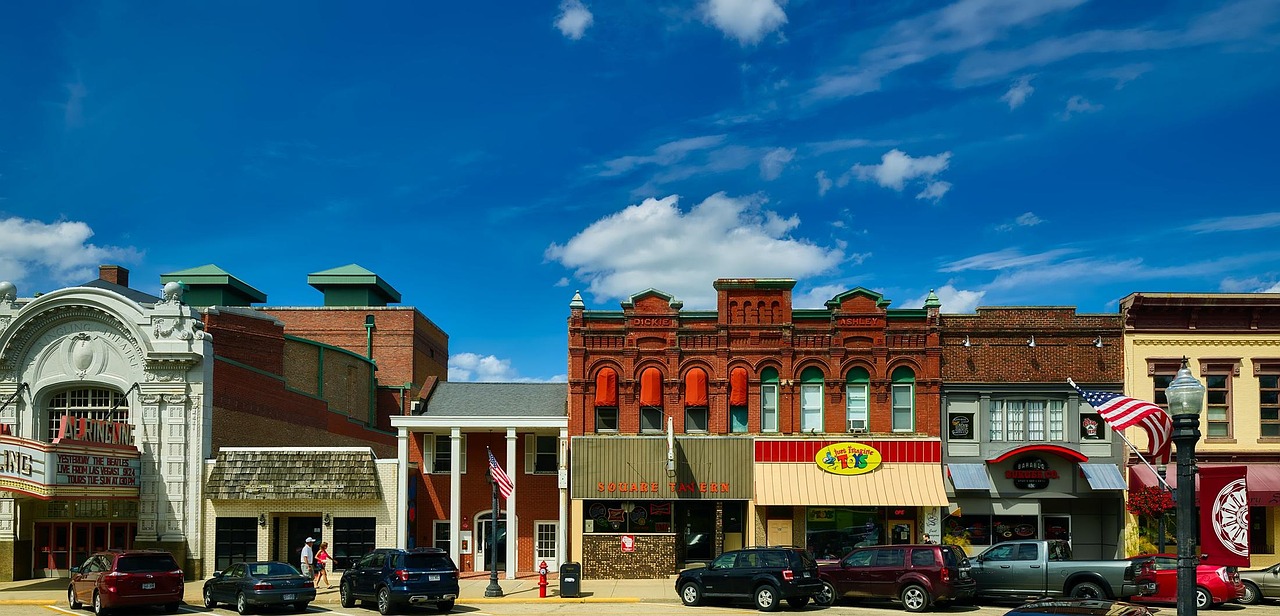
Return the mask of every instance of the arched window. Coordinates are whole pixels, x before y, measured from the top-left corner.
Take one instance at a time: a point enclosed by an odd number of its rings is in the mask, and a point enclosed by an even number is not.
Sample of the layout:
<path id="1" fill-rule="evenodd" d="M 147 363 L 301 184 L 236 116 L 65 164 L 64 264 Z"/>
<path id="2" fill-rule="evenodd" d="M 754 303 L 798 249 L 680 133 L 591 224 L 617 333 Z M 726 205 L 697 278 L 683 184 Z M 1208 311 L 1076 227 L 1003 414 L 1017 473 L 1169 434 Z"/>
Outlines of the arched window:
<path id="1" fill-rule="evenodd" d="M 911 368 L 904 366 L 900 366 L 891 373 L 892 387 L 892 429 L 896 432 L 915 432 L 914 416 L 915 406 L 914 388 L 915 376 Z"/>
<path id="2" fill-rule="evenodd" d="M 748 428 L 748 374 L 746 369 L 742 367 L 736 367 L 730 371 L 729 420 L 730 432 L 746 432 Z"/>
<path id="3" fill-rule="evenodd" d="M 823 386 L 824 378 L 821 369 L 811 366 L 803 371 L 801 375 L 801 432 L 824 432 L 823 419 Z"/>
<path id="4" fill-rule="evenodd" d="M 663 424 L 664 411 L 662 407 L 662 374 L 656 367 L 648 367 L 641 373 L 640 386 L 640 427 L 642 432 L 662 432 L 665 428 Z"/>
<path id="5" fill-rule="evenodd" d="M 868 371 L 860 367 L 851 368 L 846 377 L 846 402 L 847 432 L 867 432 L 869 428 L 868 392 L 870 379 Z"/>
<path id="6" fill-rule="evenodd" d="M 112 389 L 97 387 L 84 387 L 58 392 L 52 396 L 47 406 L 48 430 L 48 443 L 57 438 L 64 420 L 69 417 L 74 420 L 87 419 L 123 423 L 128 424 L 129 405 L 124 395 Z"/>
<path id="7" fill-rule="evenodd" d="M 761 373 L 761 421 L 760 428 L 761 432 L 778 432 L 778 389 L 779 381 L 777 369 L 772 368 L 765 368 Z"/>
<path id="8" fill-rule="evenodd" d="M 597 432 L 616 432 L 618 428 L 617 373 L 611 368 L 603 368 L 597 374 L 595 396 L 595 423 Z"/>
<path id="9" fill-rule="evenodd" d="M 702 368 L 693 368 L 686 374 L 685 383 L 685 432 L 706 432 L 708 428 L 708 411 L 707 374 Z"/>

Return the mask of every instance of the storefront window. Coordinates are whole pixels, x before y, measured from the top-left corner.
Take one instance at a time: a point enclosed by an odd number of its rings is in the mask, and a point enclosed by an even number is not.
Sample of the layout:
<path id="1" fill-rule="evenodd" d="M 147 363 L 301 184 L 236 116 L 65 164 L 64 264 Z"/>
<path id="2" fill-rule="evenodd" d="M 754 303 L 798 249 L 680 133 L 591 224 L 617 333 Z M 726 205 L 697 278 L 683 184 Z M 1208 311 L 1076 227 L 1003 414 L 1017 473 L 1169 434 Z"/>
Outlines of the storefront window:
<path id="1" fill-rule="evenodd" d="M 943 525 L 943 543 L 965 546 L 983 546 L 996 544 L 1006 541 L 1034 539 L 1040 539 L 1038 516 L 1009 516 L 963 515 L 947 517 Z M 1066 538 L 1069 533 L 1069 522 L 1064 520 L 1053 524 L 1057 536 L 1049 538 Z M 1046 525 L 1050 519 L 1046 518 Z"/>
<path id="2" fill-rule="evenodd" d="M 671 501 L 604 501 L 584 501 L 584 533 L 673 533 L 673 510 Z"/>
<path id="3" fill-rule="evenodd" d="M 837 559 L 858 547 L 885 544 L 881 512 L 873 508 L 827 507 L 807 507 L 806 512 L 806 549 L 818 559 Z"/>

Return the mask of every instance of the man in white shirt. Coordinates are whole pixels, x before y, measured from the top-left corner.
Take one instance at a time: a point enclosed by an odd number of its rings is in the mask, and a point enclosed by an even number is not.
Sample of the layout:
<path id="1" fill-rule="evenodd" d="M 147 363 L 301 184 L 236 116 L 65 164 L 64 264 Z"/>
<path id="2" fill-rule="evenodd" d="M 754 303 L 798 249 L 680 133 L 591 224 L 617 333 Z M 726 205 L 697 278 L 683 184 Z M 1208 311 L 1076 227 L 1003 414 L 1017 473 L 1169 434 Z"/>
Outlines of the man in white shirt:
<path id="1" fill-rule="evenodd" d="M 305 545 L 301 552 L 301 558 L 300 567 L 301 573 L 309 578 L 315 575 L 313 567 L 314 557 L 313 544 L 315 540 L 311 537 L 306 537 Z"/>

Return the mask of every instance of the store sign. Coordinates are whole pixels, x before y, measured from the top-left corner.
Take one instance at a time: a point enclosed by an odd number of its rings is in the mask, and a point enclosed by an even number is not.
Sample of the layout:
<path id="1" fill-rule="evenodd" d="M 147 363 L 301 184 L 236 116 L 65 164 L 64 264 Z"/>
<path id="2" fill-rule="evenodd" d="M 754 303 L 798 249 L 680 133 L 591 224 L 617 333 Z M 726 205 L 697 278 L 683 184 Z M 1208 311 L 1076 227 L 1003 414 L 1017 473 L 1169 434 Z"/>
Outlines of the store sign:
<path id="1" fill-rule="evenodd" d="M 604 494 L 655 494 L 660 492 L 660 485 L 665 485 L 670 493 L 730 493 L 730 484 L 713 482 L 665 482 L 661 484 L 657 482 L 597 482 L 597 492 Z"/>
<path id="2" fill-rule="evenodd" d="M 621 552 L 626 553 L 635 553 L 635 544 L 636 540 L 634 535 L 621 535 Z"/>
<path id="3" fill-rule="evenodd" d="M 949 423 L 949 438 L 952 440 L 973 440 L 974 436 L 973 425 L 974 413 L 951 413 Z"/>
<path id="4" fill-rule="evenodd" d="M 0 436 L 0 489 L 11 490 L 44 499 L 71 496 L 136 497 L 138 493 L 140 468 L 139 452 L 134 448 L 108 444 L 96 445 L 81 443 L 58 442 L 51 444 L 8 436 Z"/>
<path id="5" fill-rule="evenodd" d="M 872 446 L 861 443 L 851 442 L 843 442 L 825 446 L 815 454 L 815 463 L 824 471 L 840 475 L 857 475 L 871 472 L 880 466 L 882 459 L 880 452 Z"/>
<path id="6" fill-rule="evenodd" d="M 1005 471 L 1005 477 L 1011 480 L 1016 488 L 1027 490 L 1039 490 L 1047 488 L 1050 480 L 1060 479 L 1057 471 L 1051 468 L 1045 459 L 1035 456 L 1025 456 L 1015 461 L 1011 470 Z"/>

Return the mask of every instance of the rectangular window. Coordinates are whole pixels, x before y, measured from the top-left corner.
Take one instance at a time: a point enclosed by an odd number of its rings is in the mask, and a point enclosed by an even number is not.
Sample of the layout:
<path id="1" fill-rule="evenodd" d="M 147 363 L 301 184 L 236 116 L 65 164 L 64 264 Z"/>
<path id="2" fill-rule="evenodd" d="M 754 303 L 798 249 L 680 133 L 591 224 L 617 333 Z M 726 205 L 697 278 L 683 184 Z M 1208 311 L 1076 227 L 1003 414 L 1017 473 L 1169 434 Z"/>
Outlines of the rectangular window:
<path id="1" fill-rule="evenodd" d="M 1043 400 L 1027 401 L 1028 440 L 1034 442 L 1040 442 L 1045 440 L 1045 404 Z"/>
<path id="2" fill-rule="evenodd" d="M 1280 438 L 1280 375 L 1262 375 L 1258 377 L 1259 383 L 1260 400 L 1261 436 L 1266 437 Z"/>
<path id="3" fill-rule="evenodd" d="M 1210 438 L 1230 438 L 1232 434 L 1231 427 L 1231 407 L 1230 376 L 1225 374 L 1202 374 L 1206 390 L 1206 428 L 1205 437 Z"/>
<path id="4" fill-rule="evenodd" d="M 540 521 L 535 523 L 535 533 L 534 556 L 535 561 L 557 561 L 556 540 L 558 526 L 556 522 L 546 522 Z"/>
<path id="5" fill-rule="evenodd" d="M 428 474 L 449 474 L 451 470 L 451 436 L 447 434 L 438 434 L 426 433 L 423 438 L 423 448 L 424 472 Z M 461 473 L 466 474 L 467 434 L 461 434 L 459 468 Z"/>
<path id="6" fill-rule="evenodd" d="M 217 517 L 216 521 L 215 538 L 215 570 L 225 571 L 233 562 L 252 561 L 257 560 L 258 525 L 256 517 Z"/>
<path id="7" fill-rule="evenodd" d="M 1004 430 L 1004 409 L 1002 401 L 992 400 L 989 407 L 989 417 L 988 421 L 989 429 L 989 440 L 994 442 L 1005 441 Z"/>
<path id="8" fill-rule="evenodd" d="M 1065 424 L 1064 417 L 1064 401 L 1060 400 L 1048 400 L 1049 416 L 1049 441 L 1061 441 L 1065 440 L 1064 429 Z"/>
<path id="9" fill-rule="evenodd" d="M 894 384 L 892 388 L 892 428 L 894 432 L 914 431 L 914 386 L 910 384 Z"/>
<path id="10" fill-rule="evenodd" d="M 802 413 L 801 432 L 824 432 L 822 419 L 823 411 L 822 398 L 823 384 L 802 384 L 801 389 L 801 409 Z"/>
<path id="11" fill-rule="evenodd" d="M 777 384 L 761 384 L 761 432 L 778 432 Z"/>
<path id="12" fill-rule="evenodd" d="M 708 432 L 708 417 L 709 411 L 708 407 L 686 407 L 685 432 Z"/>
<path id="13" fill-rule="evenodd" d="M 335 560 L 335 569 L 346 568 L 356 560 L 367 554 L 377 547 L 376 540 L 376 517 L 334 517 L 333 522 L 333 537 L 331 554 Z"/>
<path id="14" fill-rule="evenodd" d="M 1005 401 L 1007 441 L 1026 441 L 1026 435 L 1024 422 L 1026 402 L 1019 400 L 1017 401 Z"/>
<path id="15" fill-rule="evenodd" d="M 662 432 L 666 430 L 663 424 L 664 414 L 662 408 L 658 407 L 642 407 L 640 413 L 640 424 L 641 432 Z"/>
<path id="16" fill-rule="evenodd" d="M 744 406 L 730 407 L 729 417 L 730 421 L 730 432 L 739 433 L 748 431 L 748 409 Z"/>
<path id="17" fill-rule="evenodd" d="M 433 526 L 433 547 L 441 549 L 448 553 L 450 549 L 450 522 L 447 520 L 435 520 Z"/>
<path id="18" fill-rule="evenodd" d="M 847 419 L 847 432 L 865 432 L 869 430 L 868 419 L 868 386 L 863 384 L 848 385 L 846 389 Z"/>
<path id="19" fill-rule="evenodd" d="M 525 474 L 554 474 L 558 472 L 559 454 L 558 437 L 551 435 L 541 435 L 527 434 L 525 438 Z"/>
<path id="20" fill-rule="evenodd" d="M 618 432 L 618 409 L 615 407 L 596 407 L 595 428 L 596 432 Z"/>

